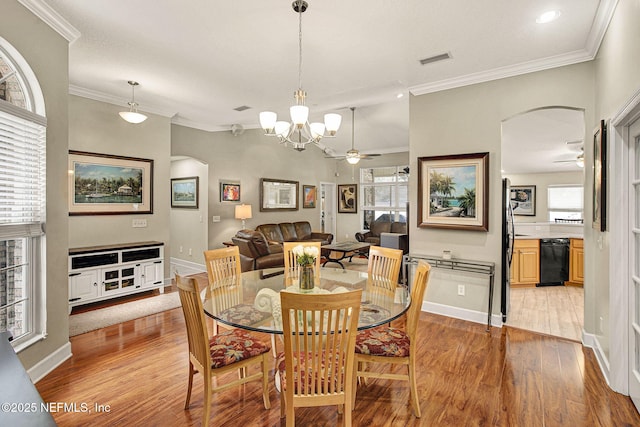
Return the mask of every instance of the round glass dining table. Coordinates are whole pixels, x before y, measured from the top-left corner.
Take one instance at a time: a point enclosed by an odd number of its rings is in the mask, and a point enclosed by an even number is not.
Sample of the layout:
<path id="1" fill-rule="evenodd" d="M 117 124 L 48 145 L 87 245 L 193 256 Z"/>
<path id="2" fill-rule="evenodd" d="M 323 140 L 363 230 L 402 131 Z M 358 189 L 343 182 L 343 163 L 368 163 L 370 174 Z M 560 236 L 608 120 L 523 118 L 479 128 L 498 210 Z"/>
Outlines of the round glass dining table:
<path id="1" fill-rule="evenodd" d="M 282 327 L 280 301 L 280 292 L 302 292 L 296 284 L 285 288 L 283 268 L 273 268 L 262 270 L 250 271 L 242 273 L 241 285 L 225 286 L 222 292 L 215 291 L 212 295 L 206 288 L 201 292 L 205 314 L 223 324 L 247 330 L 275 334 L 283 334 Z M 367 273 L 358 271 L 333 268 L 321 268 L 319 281 L 312 290 L 303 292 L 313 294 L 346 292 L 358 289 L 363 289 L 358 328 L 360 330 L 374 327 L 390 322 L 405 313 L 410 304 L 410 295 L 406 286 L 398 285 L 394 296 L 366 290 Z"/>

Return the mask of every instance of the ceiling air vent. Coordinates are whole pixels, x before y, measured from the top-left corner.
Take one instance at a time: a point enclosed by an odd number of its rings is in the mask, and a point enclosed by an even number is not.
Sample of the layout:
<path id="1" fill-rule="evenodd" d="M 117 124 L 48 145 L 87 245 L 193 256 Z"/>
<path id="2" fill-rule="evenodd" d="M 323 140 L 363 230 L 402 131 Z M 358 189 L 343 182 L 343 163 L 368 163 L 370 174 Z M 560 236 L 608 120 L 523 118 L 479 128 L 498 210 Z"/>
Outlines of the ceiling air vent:
<path id="1" fill-rule="evenodd" d="M 441 54 L 426 58 L 420 60 L 421 65 L 424 65 L 440 61 L 447 59 L 450 59 L 451 57 L 449 53 L 444 53 L 442 54 Z"/>
<path id="2" fill-rule="evenodd" d="M 234 108 L 234 110 L 240 112 L 250 109 L 251 107 L 244 105 L 242 106 L 241 106 Z"/>

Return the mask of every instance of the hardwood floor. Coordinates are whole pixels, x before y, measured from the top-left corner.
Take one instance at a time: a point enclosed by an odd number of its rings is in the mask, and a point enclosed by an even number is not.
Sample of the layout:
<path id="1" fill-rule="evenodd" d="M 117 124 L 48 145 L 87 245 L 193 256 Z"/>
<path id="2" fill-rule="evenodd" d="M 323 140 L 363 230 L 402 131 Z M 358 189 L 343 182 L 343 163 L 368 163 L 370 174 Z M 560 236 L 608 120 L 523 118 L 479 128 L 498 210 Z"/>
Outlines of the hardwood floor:
<path id="1" fill-rule="evenodd" d="M 545 287 L 513 288 L 510 291 L 510 309 L 506 325 L 581 342 L 584 322 L 584 291 L 582 287 L 568 286 L 549 286 Z"/>
<path id="2" fill-rule="evenodd" d="M 482 325 L 422 312 L 419 327 L 418 385 L 422 414 L 422 419 L 415 419 L 410 410 L 408 385 L 399 381 L 375 380 L 359 388 L 353 418 L 354 426 L 639 426 L 640 418 L 629 398 L 610 391 L 603 378 L 592 351 L 575 342 L 507 327 L 486 333 Z M 190 410 L 184 410 L 188 370 L 185 328 L 181 310 L 175 309 L 70 338 L 74 356 L 36 384 L 45 402 L 59 402 L 77 405 L 79 410 L 84 402 L 90 411 L 52 413 L 59 426 L 134 426 L 200 426 L 203 398 L 202 379 L 195 380 Z M 284 426 L 280 418 L 279 397 L 271 380 L 271 410 L 265 410 L 262 404 L 260 385 L 255 382 L 214 395 L 210 426 Z M 335 426 L 343 420 L 334 407 L 296 409 L 296 420 L 300 426 Z M 102 405 L 102 411 L 97 411 L 95 405 Z"/>

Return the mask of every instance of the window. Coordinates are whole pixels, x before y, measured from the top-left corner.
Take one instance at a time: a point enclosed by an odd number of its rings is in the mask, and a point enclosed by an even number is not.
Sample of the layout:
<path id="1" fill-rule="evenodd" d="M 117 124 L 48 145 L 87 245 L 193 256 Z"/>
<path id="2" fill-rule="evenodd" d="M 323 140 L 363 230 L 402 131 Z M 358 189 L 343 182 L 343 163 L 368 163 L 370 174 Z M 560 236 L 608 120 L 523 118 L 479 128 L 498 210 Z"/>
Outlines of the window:
<path id="1" fill-rule="evenodd" d="M 408 166 L 390 166 L 392 167 L 364 168 L 360 168 L 361 207 L 363 214 L 363 229 L 369 229 L 369 225 L 372 222 L 381 218 L 399 222 L 406 222 L 406 210 L 408 199 L 408 174 L 409 170 Z"/>
<path id="2" fill-rule="evenodd" d="M 549 221 L 553 222 L 557 219 L 583 219 L 583 186 L 579 185 L 558 185 L 558 186 L 548 186 L 548 209 Z"/>
<path id="3" fill-rule="evenodd" d="M 44 245 L 46 158 L 46 119 L 41 115 L 44 105 L 42 95 L 32 72 L 24 60 L 13 48 L 0 38 L 0 331 L 12 332 L 14 346 L 18 351 L 46 334 L 44 309 L 45 297 Z"/>

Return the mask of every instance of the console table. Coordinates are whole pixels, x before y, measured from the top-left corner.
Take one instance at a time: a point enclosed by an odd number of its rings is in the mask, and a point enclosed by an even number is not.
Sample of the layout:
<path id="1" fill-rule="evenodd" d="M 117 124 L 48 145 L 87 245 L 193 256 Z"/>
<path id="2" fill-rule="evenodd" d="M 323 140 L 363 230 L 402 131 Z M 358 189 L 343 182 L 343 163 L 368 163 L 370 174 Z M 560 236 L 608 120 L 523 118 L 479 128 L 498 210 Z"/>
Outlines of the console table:
<path id="1" fill-rule="evenodd" d="M 76 248 L 69 249 L 69 299 L 70 309 L 75 306 L 135 293 L 159 288 L 160 293 L 164 293 L 164 243 L 155 241 L 145 242 Z"/>
<path id="2" fill-rule="evenodd" d="M 495 271 L 495 263 L 489 262 L 460 259 L 457 258 L 447 259 L 437 256 L 414 254 L 408 254 L 403 257 L 403 282 L 407 284 L 408 276 L 408 269 L 410 265 L 417 264 L 419 260 L 423 260 L 429 263 L 432 267 L 487 275 L 489 278 L 489 292 L 487 316 L 487 332 L 491 327 L 491 320 L 493 300 Z"/>

